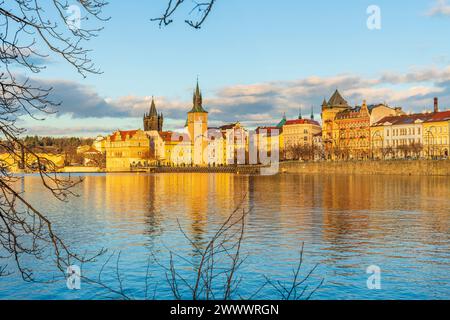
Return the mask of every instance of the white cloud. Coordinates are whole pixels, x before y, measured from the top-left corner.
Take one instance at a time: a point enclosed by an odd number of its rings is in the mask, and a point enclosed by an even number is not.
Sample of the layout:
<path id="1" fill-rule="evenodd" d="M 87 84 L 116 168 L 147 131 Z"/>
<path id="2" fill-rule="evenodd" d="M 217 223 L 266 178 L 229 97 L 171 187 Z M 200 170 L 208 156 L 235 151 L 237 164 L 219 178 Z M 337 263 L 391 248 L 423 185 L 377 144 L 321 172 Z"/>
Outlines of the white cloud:
<path id="1" fill-rule="evenodd" d="M 433 6 L 427 13 L 428 16 L 450 16 L 450 4 L 446 1 L 448 0 L 436 0 L 435 4 Z"/>
<path id="2" fill-rule="evenodd" d="M 321 104 L 324 98 L 328 99 L 335 90 L 338 88 L 351 105 L 361 104 L 364 99 L 370 104 L 385 102 L 393 106 L 401 106 L 408 111 L 420 111 L 432 108 L 434 95 L 440 97 L 442 107 L 450 106 L 450 66 L 439 68 L 434 66 L 426 68 L 412 68 L 403 73 L 385 72 L 375 77 L 365 77 L 354 74 L 345 74 L 327 77 L 314 76 L 290 81 L 281 81 L 244 85 L 238 85 L 220 88 L 214 94 L 204 97 L 205 108 L 210 112 L 210 123 L 215 126 L 223 123 L 239 121 L 249 127 L 276 124 L 285 112 L 288 117 L 297 117 L 300 104 L 304 115 L 308 115 L 314 105 L 316 119 L 319 118 Z M 40 81 L 46 85 L 54 87 L 52 95 L 63 102 L 59 111 L 59 117 L 72 117 L 73 121 L 68 125 L 81 127 L 86 118 L 98 120 L 89 132 L 103 132 L 124 125 L 123 119 L 128 119 L 127 126 L 142 127 L 142 115 L 150 109 L 151 96 L 124 96 L 115 99 L 103 98 L 91 88 L 75 82 L 55 80 L 55 81 Z M 155 99 L 158 110 L 164 113 L 167 129 L 176 129 L 184 125 L 187 113 L 192 103 L 189 96 L 182 100 L 156 96 Z M 45 135 L 45 128 L 42 127 L 35 130 Z M 62 126 L 57 128 L 53 132 L 63 131 Z M 102 126 L 106 130 L 100 130 Z"/>

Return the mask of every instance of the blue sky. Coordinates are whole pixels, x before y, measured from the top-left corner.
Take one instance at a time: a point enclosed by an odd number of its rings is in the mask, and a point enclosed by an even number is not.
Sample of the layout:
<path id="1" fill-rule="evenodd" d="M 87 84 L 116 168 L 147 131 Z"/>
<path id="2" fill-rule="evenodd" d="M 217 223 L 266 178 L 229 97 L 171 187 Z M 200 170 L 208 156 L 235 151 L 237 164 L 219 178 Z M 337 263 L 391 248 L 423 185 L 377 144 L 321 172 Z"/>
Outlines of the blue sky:
<path id="1" fill-rule="evenodd" d="M 197 76 L 199 76 L 207 110 L 211 110 L 210 121 L 219 123 L 240 120 L 250 127 L 275 123 L 285 111 L 291 117 L 297 115 L 300 104 L 307 114 L 313 104 L 318 117 L 320 103 L 338 87 L 351 104 L 360 104 L 363 98 L 370 103 L 385 102 L 402 106 L 408 110 L 421 111 L 430 106 L 434 95 L 440 96 L 442 103 L 450 107 L 450 9 L 450 3 L 442 0 L 400 1 L 360 0 L 338 1 L 326 0 L 309 1 L 285 0 L 217 0 L 217 4 L 201 30 L 194 30 L 183 23 L 193 2 L 186 1 L 186 8 L 179 12 L 173 24 L 161 29 L 150 18 L 158 16 L 163 11 L 166 0 L 138 1 L 111 1 L 103 14 L 112 20 L 102 24 L 105 28 L 98 37 L 86 45 L 93 50 L 91 57 L 104 73 L 100 75 L 90 75 L 85 80 L 69 66 L 54 57 L 46 70 L 32 77 L 55 87 L 55 96 L 63 101 L 59 115 L 48 117 L 45 123 L 25 119 L 23 125 L 30 128 L 30 133 L 92 136 L 106 133 L 117 128 L 130 129 L 142 126 L 140 118 L 147 107 L 151 96 L 156 95 L 158 109 L 167 115 L 167 129 L 175 129 L 183 124 Z M 381 30 L 369 30 L 366 25 L 368 6 L 374 4 L 381 8 Z"/>

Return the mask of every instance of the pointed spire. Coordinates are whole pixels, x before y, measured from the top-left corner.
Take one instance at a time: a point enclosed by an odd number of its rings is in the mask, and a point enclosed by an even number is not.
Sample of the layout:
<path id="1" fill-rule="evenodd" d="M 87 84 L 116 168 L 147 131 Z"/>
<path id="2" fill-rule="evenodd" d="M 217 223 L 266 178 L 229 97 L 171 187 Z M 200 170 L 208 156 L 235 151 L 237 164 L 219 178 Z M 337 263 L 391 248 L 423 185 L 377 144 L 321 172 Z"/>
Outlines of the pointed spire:
<path id="1" fill-rule="evenodd" d="M 202 95 L 201 94 L 199 86 L 199 79 L 197 75 L 196 93 L 196 95 L 198 96 Z"/>
<path id="2" fill-rule="evenodd" d="M 158 115 L 157 112 L 154 100 L 154 98 L 152 95 L 152 100 L 150 110 L 149 116 L 156 116 Z"/>
<path id="3" fill-rule="evenodd" d="M 196 88 L 193 95 L 193 107 L 190 113 L 208 113 L 203 109 L 202 104 L 202 94 L 199 85 L 198 78 L 197 76 L 197 81 Z"/>
<path id="4" fill-rule="evenodd" d="M 311 106 L 311 120 L 314 120 L 314 106 Z"/>
<path id="5" fill-rule="evenodd" d="M 299 110 L 299 115 L 298 119 L 301 120 L 302 120 L 302 110 L 300 105 Z"/>

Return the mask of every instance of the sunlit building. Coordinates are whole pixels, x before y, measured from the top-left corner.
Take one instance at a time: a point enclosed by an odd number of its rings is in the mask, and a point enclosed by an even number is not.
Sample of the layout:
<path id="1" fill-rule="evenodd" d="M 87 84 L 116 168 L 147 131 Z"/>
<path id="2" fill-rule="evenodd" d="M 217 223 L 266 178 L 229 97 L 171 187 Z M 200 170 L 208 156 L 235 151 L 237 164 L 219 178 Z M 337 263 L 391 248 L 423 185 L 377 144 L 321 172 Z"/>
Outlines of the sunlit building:
<path id="1" fill-rule="evenodd" d="M 438 98 L 435 98 L 434 103 L 434 112 L 423 124 L 423 137 L 424 151 L 428 157 L 448 157 L 450 149 L 450 111 L 439 112 Z"/>
<path id="2" fill-rule="evenodd" d="M 258 127 L 255 131 L 254 142 L 252 140 L 253 146 L 249 146 L 251 152 L 256 152 L 257 163 L 263 163 L 267 161 L 267 159 L 271 158 L 273 152 L 278 152 L 279 158 L 283 153 L 284 147 L 284 143 L 282 131 L 282 128 L 271 126 L 273 127 Z M 266 159 L 261 159 L 264 157 Z"/>
<path id="3" fill-rule="evenodd" d="M 313 114 L 311 115 L 311 119 L 304 119 L 300 114 L 297 120 L 288 120 L 284 121 L 282 133 L 284 143 L 285 157 L 288 159 L 299 158 L 306 159 L 304 158 L 314 159 L 315 140 L 314 137 L 322 132 L 322 129 L 319 123 L 313 119 Z M 297 158 L 294 154 L 298 152 L 299 154 Z"/>
<path id="4" fill-rule="evenodd" d="M 368 106 L 365 100 L 361 106 L 350 107 L 346 101 L 337 90 L 327 103 L 325 100 L 322 106 L 322 116 L 323 126 L 322 137 L 327 159 L 368 159 L 371 155 L 371 146 L 372 142 L 371 129 L 371 125 L 388 116 L 395 116 L 403 114 L 401 108 L 393 108 L 383 104 L 372 105 Z"/>
<path id="5" fill-rule="evenodd" d="M 336 145 L 339 135 L 339 130 L 335 121 L 336 117 L 339 112 L 345 111 L 350 109 L 348 102 L 344 99 L 337 89 L 332 96 L 328 101 L 324 100 L 322 104 L 322 111 L 321 115 L 322 121 L 322 139 L 325 151 L 326 157 L 331 159 L 333 155 L 333 146 Z"/>
<path id="6" fill-rule="evenodd" d="M 106 154 L 106 167 L 107 171 L 130 171 L 132 167 L 146 166 L 153 158 L 150 152 L 150 144 L 148 136 L 143 130 L 131 130 L 129 131 L 117 131 L 106 138 L 105 146 Z"/>
<path id="7" fill-rule="evenodd" d="M 384 118 L 373 125 L 372 132 L 374 139 L 372 148 L 374 153 L 378 154 L 382 153 L 383 158 L 407 157 L 410 153 L 419 156 L 422 154 L 423 138 L 423 123 L 429 116 L 429 114 L 424 114 L 414 114 L 389 117 Z M 376 128 L 382 128 L 381 131 Z"/>

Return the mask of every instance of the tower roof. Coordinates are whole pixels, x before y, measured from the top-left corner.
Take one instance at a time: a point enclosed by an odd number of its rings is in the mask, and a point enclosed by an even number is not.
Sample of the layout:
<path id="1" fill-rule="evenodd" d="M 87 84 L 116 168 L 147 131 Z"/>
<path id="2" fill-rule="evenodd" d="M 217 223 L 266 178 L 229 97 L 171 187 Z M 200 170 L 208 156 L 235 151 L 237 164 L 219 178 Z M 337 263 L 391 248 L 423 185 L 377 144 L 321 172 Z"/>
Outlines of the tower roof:
<path id="1" fill-rule="evenodd" d="M 198 79 L 197 82 L 196 89 L 193 96 L 193 108 L 187 113 L 206 113 L 208 112 L 204 110 L 202 104 L 202 95 L 199 86 Z"/>
<path id="2" fill-rule="evenodd" d="M 283 116 L 282 120 L 278 123 L 276 127 L 279 128 L 281 128 L 286 124 L 287 120 L 286 116 L 284 113 Z"/>
<path id="3" fill-rule="evenodd" d="M 349 107 L 348 103 L 342 96 L 338 90 L 336 88 L 336 90 L 328 102 L 328 106 L 333 107 Z"/>
<path id="4" fill-rule="evenodd" d="M 152 98 L 150 110 L 149 116 L 157 116 L 157 112 L 153 96 Z"/>

